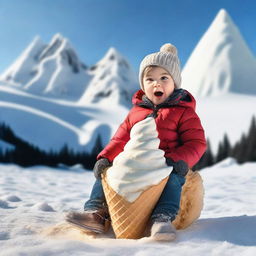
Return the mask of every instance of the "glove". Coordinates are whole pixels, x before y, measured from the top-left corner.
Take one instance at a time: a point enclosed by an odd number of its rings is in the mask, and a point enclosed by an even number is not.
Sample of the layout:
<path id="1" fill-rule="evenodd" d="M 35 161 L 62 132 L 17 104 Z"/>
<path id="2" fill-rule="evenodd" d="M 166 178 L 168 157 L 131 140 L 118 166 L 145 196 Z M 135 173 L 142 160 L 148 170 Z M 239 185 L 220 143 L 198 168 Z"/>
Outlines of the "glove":
<path id="1" fill-rule="evenodd" d="M 188 164 L 184 161 L 182 160 L 178 160 L 180 161 L 175 162 L 171 159 L 170 158 L 166 158 L 166 164 L 169 166 L 173 166 L 173 172 L 182 176 L 185 177 L 189 170 Z"/>
<path id="2" fill-rule="evenodd" d="M 101 179 L 101 175 L 106 168 L 110 166 L 111 166 L 111 164 L 108 160 L 107 158 L 102 158 L 98 160 L 95 164 L 93 169 L 94 175 L 96 179 Z"/>

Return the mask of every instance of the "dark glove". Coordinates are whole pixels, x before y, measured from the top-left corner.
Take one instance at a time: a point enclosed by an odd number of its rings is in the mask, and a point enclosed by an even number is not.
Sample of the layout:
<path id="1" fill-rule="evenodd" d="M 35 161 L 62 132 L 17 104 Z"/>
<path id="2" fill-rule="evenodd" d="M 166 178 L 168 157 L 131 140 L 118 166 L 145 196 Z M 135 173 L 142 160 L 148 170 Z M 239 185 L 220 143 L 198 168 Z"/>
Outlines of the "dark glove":
<path id="1" fill-rule="evenodd" d="M 94 175 L 96 178 L 97 179 L 101 179 L 101 175 L 106 168 L 110 166 L 111 166 L 111 164 L 108 160 L 107 158 L 102 158 L 98 160 L 95 164 L 93 169 Z"/>
<path id="2" fill-rule="evenodd" d="M 182 160 L 178 160 L 180 161 L 175 162 L 171 159 L 170 158 L 166 158 L 166 164 L 169 166 L 173 166 L 173 172 L 182 176 L 185 177 L 189 170 L 188 164 L 184 161 Z"/>

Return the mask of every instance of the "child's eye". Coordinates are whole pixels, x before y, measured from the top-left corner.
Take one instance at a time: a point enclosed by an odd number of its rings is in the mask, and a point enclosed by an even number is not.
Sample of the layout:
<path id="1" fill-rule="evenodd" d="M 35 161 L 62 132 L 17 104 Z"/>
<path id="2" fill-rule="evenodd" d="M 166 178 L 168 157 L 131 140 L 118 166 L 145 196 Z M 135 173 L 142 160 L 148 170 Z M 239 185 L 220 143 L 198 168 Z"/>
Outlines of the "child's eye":
<path id="1" fill-rule="evenodd" d="M 168 77 L 167 76 L 163 76 L 162 75 L 161 80 L 168 80 Z"/>
<path id="2" fill-rule="evenodd" d="M 146 81 L 152 82 L 154 80 L 151 78 L 146 78 Z"/>

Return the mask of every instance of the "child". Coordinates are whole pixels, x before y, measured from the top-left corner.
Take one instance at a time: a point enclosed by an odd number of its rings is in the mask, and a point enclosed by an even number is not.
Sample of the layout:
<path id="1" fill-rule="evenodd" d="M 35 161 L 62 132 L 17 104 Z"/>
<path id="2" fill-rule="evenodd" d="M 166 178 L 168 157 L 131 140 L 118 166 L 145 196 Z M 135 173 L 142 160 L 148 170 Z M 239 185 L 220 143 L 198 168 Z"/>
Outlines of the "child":
<path id="1" fill-rule="evenodd" d="M 181 88 L 181 74 L 179 61 L 176 48 L 170 44 L 166 44 L 161 47 L 160 52 L 153 53 L 146 56 L 140 64 L 139 79 L 141 90 L 137 91 L 134 96 L 132 101 L 134 105 L 110 142 L 97 157 L 97 161 L 94 168 L 94 173 L 97 180 L 94 185 L 89 199 L 85 204 L 83 213 L 71 213 L 66 216 L 68 221 L 81 226 L 86 229 L 100 233 L 104 232 L 106 225 L 109 221 L 108 211 L 101 182 L 101 174 L 105 168 L 110 166 L 117 155 L 123 151 L 124 147 L 130 138 L 130 130 L 136 123 L 150 116 L 155 118 L 156 125 L 160 142 L 159 148 L 164 151 L 167 165 L 173 167 L 173 170 L 158 202 L 151 216 L 151 236 L 157 240 L 170 240 L 174 239 L 176 234 L 174 226 L 171 224 L 178 212 L 182 187 L 185 181 L 185 177 L 189 169 L 198 162 L 206 149 L 206 142 L 203 129 L 199 118 L 195 112 L 195 100 L 189 92 Z"/>

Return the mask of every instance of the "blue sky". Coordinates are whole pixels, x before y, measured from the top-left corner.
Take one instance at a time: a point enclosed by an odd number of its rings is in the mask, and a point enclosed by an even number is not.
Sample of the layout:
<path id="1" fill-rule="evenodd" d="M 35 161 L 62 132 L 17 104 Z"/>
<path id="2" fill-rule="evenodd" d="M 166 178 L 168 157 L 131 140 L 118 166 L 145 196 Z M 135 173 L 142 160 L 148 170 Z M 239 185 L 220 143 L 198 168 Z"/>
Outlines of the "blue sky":
<path id="1" fill-rule="evenodd" d="M 0 0 L 0 73 L 12 63 L 37 34 L 44 42 L 48 43 L 54 34 L 59 33 L 68 38 L 83 62 L 88 65 L 92 65 L 102 58 L 111 45 L 129 60 L 136 71 L 142 58 L 147 54 L 158 50 L 163 43 L 170 42 L 177 46 L 182 65 L 183 66 L 200 38 L 207 29 L 218 12 L 222 8 L 226 9 L 240 30 L 252 52 L 256 55 L 256 0 L 218 0 L 212 1 L 200 0 L 86 0 Z"/>

